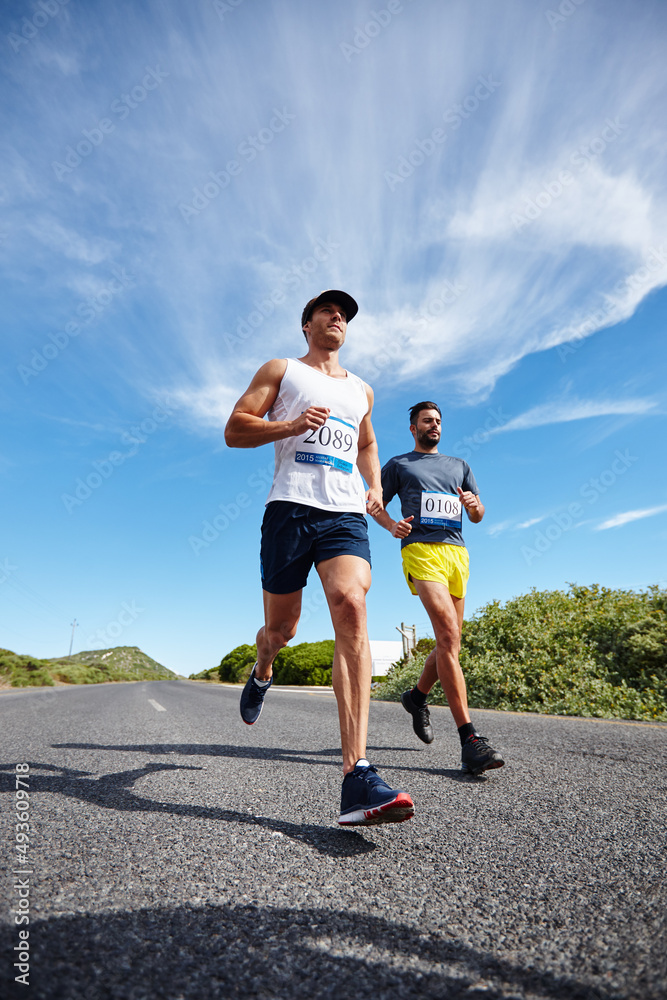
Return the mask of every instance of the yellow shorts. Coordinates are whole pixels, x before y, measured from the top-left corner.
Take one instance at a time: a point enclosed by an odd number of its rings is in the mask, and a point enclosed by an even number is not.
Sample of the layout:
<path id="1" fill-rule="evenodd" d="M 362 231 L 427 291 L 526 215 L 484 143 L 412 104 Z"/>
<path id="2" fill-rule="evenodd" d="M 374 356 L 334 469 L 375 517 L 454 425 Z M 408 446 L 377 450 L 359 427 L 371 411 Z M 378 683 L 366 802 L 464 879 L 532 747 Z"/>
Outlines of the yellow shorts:
<path id="1" fill-rule="evenodd" d="M 469 575 L 469 555 L 466 547 L 444 543 L 426 543 L 414 542 L 402 548 L 401 552 L 405 578 L 413 595 L 418 594 L 412 580 L 432 581 L 444 584 L 453 596 L 459 598 L 465 597 Z"/>

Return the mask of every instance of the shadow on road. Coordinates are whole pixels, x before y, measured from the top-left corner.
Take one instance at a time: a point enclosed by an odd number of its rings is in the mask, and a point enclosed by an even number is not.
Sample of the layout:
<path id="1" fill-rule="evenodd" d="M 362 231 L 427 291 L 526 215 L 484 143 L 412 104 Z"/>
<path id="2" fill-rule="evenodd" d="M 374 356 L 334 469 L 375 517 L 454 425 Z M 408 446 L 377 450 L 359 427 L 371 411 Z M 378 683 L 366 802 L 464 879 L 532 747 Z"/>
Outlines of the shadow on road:
<path id="1" fill-rule="evenodd" d="M 271 761 L 275 763 L 310 763 L 312 757 L 333 757 L 332 761 L 318 761 L 318 764 L 341 768 L 341 748 L 309 750 L 282 749 L 278 747 L 243 746 L 227 744 L 172 744 L 164 743 L 142 744 L 102 744 L 69 742 L 53 744 L 53 749 L 74 749 L 142 753 L 154 755 L 174 754 L 184 756 L 202 756 Z"/>
<path id="2" fill-rule="evenodd" d="M 57 794 L 81 800 L 103 808 L 132 812 L 152 812 L 224 822 L 247 824 L 264 828 L 280 833 L 315 849 L 320 853 L 336 857 L 348 857 L 372 852 L 377 846 L 356 832 L 310 824 L 297 824 L 273 818 L 257 816 L 251 813 L 192 804 L 160 802 L 137 794 L 132 788 L 136 780 L 161 771 L 196 771 L 202 768 L 162 763 L 150 763 L 140 768 L 94 777 L 83 771 L 30 762 L 30 791 Z M 0 792 L 15 791 L 15 764 L 0 765 Z"/>
<path id="3" fill-rule="evenodd" d="M 265 760 L 275 763 L 307 764 L 312 762 L 312 758 L 330 757 L 334 760 L 318 760 L 318 765 L 341 768 L 341 753 L 340 748 L 311 750 L 283 749 L 276 747 L 243 746 L 224 744 L 100 744 L 67 742 L 53 745 L 53 749 L 67 749 L 143 753 L 157 756 L 164 755 L 222 757 L 255 760 Z M 467 782 L 477 782 L 486 780 L 487 774 L 474 778 L 460 769 L 426 766 L 398 764 L 393 761 L 382 767 L 392 771 L 415 772 Z M 403 747 L 369 746 L 367 751 L 420 753 L 420 748 Z"/>
<path id="4" fill-rule="evenodd" d="M 413 1000 L 457 998 L 496 1000 L 526 995 L 553 1000 L 612 1000 L 608 991 L 535 967 L 530 968 L 465 945 L 455 939 L 370 915 L 338 910 L 223 905 L 204 907 L 169 907 L 103 914 L 82 914 L 35 921 L 30 928 L 32 974 L 29 991 L 32 1000 L 163 1000 L 278 998 L 282 1000 L 314 1000 L 371 997 L 375 1000 Z M 2 951 L 6 957 L 0 974 L 12 991 L 3 995 L 18 996 L 10 979 L 12 933 L 5 930 Z"/>

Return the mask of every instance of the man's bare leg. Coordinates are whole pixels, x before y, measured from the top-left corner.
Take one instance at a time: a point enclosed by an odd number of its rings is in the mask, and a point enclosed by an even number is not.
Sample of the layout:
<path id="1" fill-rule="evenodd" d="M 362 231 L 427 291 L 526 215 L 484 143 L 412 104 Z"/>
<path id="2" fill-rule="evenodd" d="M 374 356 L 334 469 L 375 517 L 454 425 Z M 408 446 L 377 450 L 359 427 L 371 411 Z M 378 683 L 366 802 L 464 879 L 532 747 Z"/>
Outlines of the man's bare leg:
<path id="1" fill-rule="evenodd" d="M 432 688 L 438 678 L 437 663 L 437 650 L 434 648 L 429 654 L 426 660 L 419 680 L 416 685 L 417 689 L 424 695 L 428 695 Z M 449 594 L 455 606 L 457 616 L 459 629 L 458 651 L 460 654 L 462 628 L 464 615 L 465 598 L 459 598 Z"/>
<path id="2" fill-rule="evenodd" d="M 286 594 L 272 594 L 263 590 L 265 623 L 257 633 L 257 665 L 255 669 L 255 677 L 261 681 L 268 681 L 272 675 L 272 664 L 277 654 L 295 635 L 301 611 L 302 590 Z"/>
<path id="3" fill-rule="evenodd" d="M 367 631 L 366 597 L 371 581 L 371 571 L 367 560 L 353 555 L 342 555 L 320 562 L 317 567 L 327 600 L 335 633 L 335 647 L 332 682 L 337 701 L 342 745 L 344 775 L 353 770 L 358 759 L 365 759 L 372 669 L 372 663 Z"/>
<path id="4" fill-rule="evenodd" d="M 257 634 L 257 660 L 241 694 L 240 709 L 242 719 L 248 725 L 254 725 L 261 715 L 265 696 L 271 684 L 273 662 L 277 654 L 289 641 L 295 635 L 301 607 L 301 591 L 283 595 L 275 595 L 264 591 L 265 623 Z"/>
<path id="5" fill-rule="evenodd" d="M 428 673 L 425 666 L 421 679 L 429 680 L 432 675 L 433 660 L 435 660 L 438 675 L 459 733 L 462 749 L 462 768 L 476 776 L 487 770 L 502 767 L 504 763 L 502 756 L 490 746 L 488 740 L 475 732 L 468 709 L 466 684 L 459 661 L 463 612 L 463 600 L 452 597 L 445 585 L 435 582 L 414 580 L 415 586 L 431 621 L 436 638 L 436 649 L 427 657 Z"/>
<path id="6" fill-rule="evenodd" d="M 468 709 L 466 684 L 459 662 L 459 655 L 461 628 L 459 613 L 455 603 L 458 599 L 453 597 L 445 585 L 437 582 L 415 580 L 414 585 L 431 621 L 436 639 L 435 659 L 438 677 L 441 683 L 457 728 L 471 721 Z"/>

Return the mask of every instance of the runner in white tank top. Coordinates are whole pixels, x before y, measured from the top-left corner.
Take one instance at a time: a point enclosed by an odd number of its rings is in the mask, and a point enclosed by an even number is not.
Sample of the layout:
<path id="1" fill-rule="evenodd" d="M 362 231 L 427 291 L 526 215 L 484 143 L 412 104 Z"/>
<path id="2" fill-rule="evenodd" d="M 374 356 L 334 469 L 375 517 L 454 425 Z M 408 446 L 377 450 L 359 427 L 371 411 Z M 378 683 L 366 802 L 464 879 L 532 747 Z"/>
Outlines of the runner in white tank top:
<path id="1" fill-rule="evenodd" d="M 370 409 L 364 381 L 347 371 L 347 378 L 334 378 L 296 359 L 287 359 L 285 371 L 276 400 L 268 412 L 269 421 L 295 420 L 315 400 L 328 408 L 331 414 L 322 426 L 308 429 L 307 433 L 275 441 L 275 475 L 267 503 L 282 500 L 305 504 L 331 511 L 352 511 L 364 514 L 366 510 L 364 487 L 357 465 L 359 430 L 362 421 Z"/>
<path id="2" fill-rule="evenodd" d="M 339 820 L 340 825 L 361 825 L 400 821 L 411 818 L 415 809 L 408 793 L 388 787 L 365 757 L 370 696 L 371 660 L 366 623 L 366 595 L 372 579 L 364 513 L 379 514 L 383 508 L 378 450 L 371 422 L 373 395 L 369 386 L 340 366 L 338 354 L 345 341 L 347 322 L 357 314 L 357 303 L 347 293 L 331 289 L 308 301 L 300 321 L 309 349 L 302 359 L 272 360 L 260 368 L 232 412 L 224 433 L 228 447 L 254 447 L 273 442 L 276 452 L 276 469 L 264 519 L 262 547 L 262 568 L 265 620 L 257 635 L 257 659 L 241 697 L 241 716 L 249 726 L 257 722 L 273 675 L 272 665 L 278 652 L 294 637 L 300 615 L 302 590 L 310 566 L 314 564 L 325 591 L 335 634 L 333 685 L 338 705 L 344 773 Z M 368 487 L 364 494 L 362 475 Z"/>

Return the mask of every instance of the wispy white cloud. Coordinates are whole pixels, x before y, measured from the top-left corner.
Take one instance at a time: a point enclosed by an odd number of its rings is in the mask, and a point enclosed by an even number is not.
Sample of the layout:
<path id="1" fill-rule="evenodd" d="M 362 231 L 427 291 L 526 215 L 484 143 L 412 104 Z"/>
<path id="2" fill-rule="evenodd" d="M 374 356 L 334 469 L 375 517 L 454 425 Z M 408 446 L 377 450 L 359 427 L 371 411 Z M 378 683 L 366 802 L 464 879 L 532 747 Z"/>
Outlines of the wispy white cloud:
<path id="1" fill-rule="evenodd" d="M 536 427 L 603 416 L 622 415 L 631 415 L 640 416 L 656 410 L 656 401 L 648 399 L 604 400 L 582 400 L 575 398 L 566 398 L 537 406 L 499 426 L 488 431 L 490 436 L 511 431 L 530 429 Z"/>
<path id="2" fill-rule="evenodd" d="M 187 387 L 182 385 L 174 388 L 169 392 L 169 402 L 176 410 L 180 409 L 186 416 L 188 420 L 196 425 L 206 429 L 219 430 L 224 427 L 240 392 L 225 385 L 219 381 L 212 381 L 203 386 L 193 385 Z"/>
<path id="3" fill-rule="evenodd" d="M 33 222 L 27 223 L 27 232 L 46 247 L 70 260 L 74 260 L 87 265 L 95 265 L 115 257 L 121 250 L 119 242 L 92 235 L 86 236 L 63 224 L 53 217 L 43 216 Z"/>
<path id="4" fill-rule="evenodd" d="M 95 293 L 89 279 L 112 259 L 136 271 L 154 314 L 159 309 L 161 351 L 151 366 L 151 385 L 174 387 L 173 358 L 178 358 L 184 399 L 205 426 L 217 414 L 215 398 L 236 395 L 265 358 L 300 350 L 299 310 L 314 291 L 342 284 L 360 300 L 360 314 L 350 328 L 346 362 L 378 385 L 422 380 L 434 374 L 468 400 L 483 398 L 524 356 L 603 329 L 629 316 L 652 290 L 667 283 L 667 261 L 659 243 L 667 223 L 667 178 L 656 167 L 656 149 L 664 139 L 660 77 L 661 37 L 648 38 L 638 19 L 625 19 L 591 65 L 590 39 L 599 15 L 584 4 L 558 33 L 529 0 L 515 0 L 484 31 L 467 5 L 407 5 L 385 30 L 347 60 L 342 50 L 368 15 L 361 6 L 338 5 L 323 15 L 313 4 L 265 5 L 261 22 L 242 4 L 221 22 L 212 3 L 184 8 L 168 1 L 155 19 L 148 8 L 126 6 L 121 20 L 110 7 L 76 11 L 76 31 L 67 19 L 54 19 L 50 57 L 36 45 L 12 69 L 23 102 L 6 134 L 9 169 L 2 196 L 9 228 L 16 213 L 31 215 L 47 202 L 58 207 L 23 230 L 13 230 L 12 256 L 38 260 L 45 291 L 68 288 L 73 296 Z M 137 317 L 135 328 L 117 331 L 116 360 L 134 382 L 146 381 L 143 371 L 144 317 Z M 236 350 L 225 337 L 275 290 L 287 272 L 283 301 Z M 114 127 L 59 181 L 51 167 L 106 117 Z M 335 252 L 294 274 L 321 238 L 336 243 Z M 146 66 L 159 66 L 165 77 L 155 89 L 141 93 Z M 141 98 L 121 117 L 112 103 L 133 92 Z M 536 409 L 527 426 L 569 419 Z M 115 60 L 105 63 L 96 38 L 104 37 Z M 210 390 L 210 370 L 223 372 L 221 390 Z M 28 57 L 37 59 L 40 73 L 27 73 Z M 28 111 L 34 127 L 26 138 L 23 124 Z M 270 132 L 277 111 L 286 127 Z M 200 206 L 184 219 L 182 205 Z"/>
<path id="5" fill-rule="evenodd" d="M 655 516 L 667 511 L 667 504 L 650 508 L 640 509 L 624 512 L 613 517 L 596 526 L 595 530 L 599 531 L 619 527 L 637 520 Z"/>
<path id="6" fill-rule="evenodd" d="M 509 519 L 504 521 L 493 524 L 487 526 L 486 530 L 488 535 L 492 537 L 501 534 L 514 526 L 515 524 L 514 520 Z"/>
<path id="7" fill-rule="evenodd" d="M 487 529 L 487 534 L 493 537 L 509 530 L 516 531 L 528 529 L 546 519 L 546 515 L 542 515 L 517 523 L 514 519 L 510 519 L 490 525 Z"/>
<path id="8" fill-rule="evenodd" d="M 539 516 L 520 523 L 516 525 L 517 530 L 526 529 L 544 520 L 544 516 Z"/>

